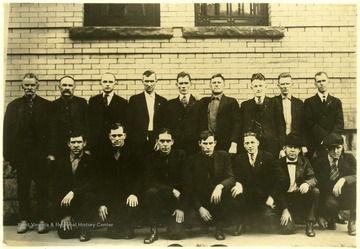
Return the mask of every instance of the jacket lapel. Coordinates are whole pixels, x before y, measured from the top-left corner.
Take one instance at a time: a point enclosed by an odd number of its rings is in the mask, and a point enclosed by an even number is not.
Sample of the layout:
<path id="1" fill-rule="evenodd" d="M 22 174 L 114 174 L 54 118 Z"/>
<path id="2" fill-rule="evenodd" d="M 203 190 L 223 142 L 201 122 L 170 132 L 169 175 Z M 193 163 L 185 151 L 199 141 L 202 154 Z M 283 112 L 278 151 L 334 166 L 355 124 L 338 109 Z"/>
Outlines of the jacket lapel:
<path id="1" fill-rule="evenodd" d="M 226 105 L 226 103 L 228 100 L 226 96 L 224 94 L 221 98 L 219 105 L 218 111 L 218 115 Z"/>
<path id="2" fill-rule="evenodd" d="M 140 96 L 140 104 L 142 109 L 143 109 L 146 114 L 147 119 L 149 120 L 149 112 L 147 108 L 147 105 L 145 96 L 145 92 L 143 92 Z"/>

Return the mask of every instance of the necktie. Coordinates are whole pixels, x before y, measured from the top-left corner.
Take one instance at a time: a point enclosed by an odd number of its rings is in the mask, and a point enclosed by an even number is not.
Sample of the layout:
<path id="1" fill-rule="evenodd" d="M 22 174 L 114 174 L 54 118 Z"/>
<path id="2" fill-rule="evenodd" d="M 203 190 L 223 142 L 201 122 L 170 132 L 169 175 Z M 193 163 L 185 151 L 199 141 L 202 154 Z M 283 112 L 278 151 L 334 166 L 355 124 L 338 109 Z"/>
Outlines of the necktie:
<path id="1" fill-rule="evenodd" d="M 262 104 L 261 99 L 261 97 L 256 97 L 256 103 L 257 105 L 261 105 Z"/>
<path id="2" fill-rule="evenodd" d="M 339 176 L 339 172 L 338 167 L 336 163 L 338 159 L 336 158 L 334 158 L 333 161 L 332 165 L 331 163 L 330 179 L 330 180 L 334 181 Z"/>
<path id="3" fill-rule="evenodd" d="M 75 174 L 77 168 L 79 163 L 80 159 L 79 157 L 75 157 L 72 162 L 72 173 Z"/>
<path id="4" fill-rule="evenodd" d="M 109 94 L 106 93 L 104 96 L 104 100 L 105 106 L 108 106 L 108 98 Z"/>
<path id="5" fill-rule="evenodd" d="M 182 103 L 185 108 L 186 108 L 187 104 L 187 100 L 185 95 L 184 95 L 181 100 Z"/>
<path id="6" fill-rule="evenodd" d="M 326 96 L 324 94 L 322 101 L 324 104 L 326 101 Z"/>
<path id="7" fill-rule="evenodd" d="M 250 154 L 250 163 L 254 168 L 255 164 L 255 155 L 254 154 Z"/>

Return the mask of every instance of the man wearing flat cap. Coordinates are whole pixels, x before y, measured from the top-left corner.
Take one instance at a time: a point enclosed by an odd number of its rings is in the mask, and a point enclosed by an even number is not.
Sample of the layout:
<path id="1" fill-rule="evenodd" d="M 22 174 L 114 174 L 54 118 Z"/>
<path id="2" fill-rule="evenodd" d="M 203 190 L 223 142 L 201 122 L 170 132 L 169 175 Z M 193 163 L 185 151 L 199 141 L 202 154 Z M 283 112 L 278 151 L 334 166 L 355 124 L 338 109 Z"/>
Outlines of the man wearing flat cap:
<path id="1" fill-rule="evenodd" d="M 333 132 L 324 139 L 324 144 L 327 149 L 327 155 L 318 158 L 313 164 L 316 177 L 318 180 L 318 187 L 320 191 L 319 214 L 318 222 L 320 226 L 334 231 L 336 228 L 335 218 L 339 211 L 340 210 L 350 210 L 350 215 L 348 225 L 348 234 L 352 236 L 356 236 L 356 227 L 355 223 L 356 217 L 356 159 L 352 154 L 343 152 L 343 145 L 344 141 L 342 136 Z"/>
<path id="2" fill-rule="evenodd" d="M 319 191 L 315 186 L 317 182 L 313 169 L 309 160 L 305 157 L 300 155 L 301 149 L 303 145 L 302 138 L 293 133 L 289 133 L 286 137 L 284 151 L 286 156 L 276 161 L 277 166 L 283 170 L 284 174 L 284 182 L 282 194 L 279 202 L 278 207 L 282 212 L 280 220 L 281 230 L 282 233 L 292 233 L 294 230 L 294 224 L 297 217 L 306 219 L 306 235 L 313 238 L 315 234 L 313 229 L 313 225 L 315 221 L 315 212 L 317 209 L 319 198 Z"/>

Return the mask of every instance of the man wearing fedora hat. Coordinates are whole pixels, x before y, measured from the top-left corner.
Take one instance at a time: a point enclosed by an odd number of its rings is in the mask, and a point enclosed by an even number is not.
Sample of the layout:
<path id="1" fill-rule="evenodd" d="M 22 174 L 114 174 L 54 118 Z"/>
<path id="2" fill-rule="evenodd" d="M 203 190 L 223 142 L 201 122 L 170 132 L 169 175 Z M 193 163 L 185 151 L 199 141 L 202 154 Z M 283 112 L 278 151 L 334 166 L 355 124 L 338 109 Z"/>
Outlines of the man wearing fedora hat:
<path id="1" fill-rule="evenodd" d="M 317 209 L 319 198 L 319 190 L 315 186 L 317 182 L 313 169 L 309 160 L 300 154 L 303 145 L 302 138 L 293 133 L 289 133 L 286 137 L 284 151 L 286 156 L 276 161 L 276 163 L 283 171 L 285 176 L 282 195 L 281 195 L 278 207 L 282 212 L 280 220 L 281 230 L 284 233 L 292 233 L 295 226 L 294 214 L 306 218 L 306 235 L 310 237 L 315 237 L 313 226 L 315 219 L 315 212 Z"/>
<path id="2" fill-rule="evenodd" d="M 335 221 L 336 216 L 340 210 L 350 210 L 350 215 L 348 225 L 348 234 L 352 236 L 356 236 L 356 227 L 355 223 L 356 217 L 356 159 L 352 154 L 343 152 L 343 145 L 344 141 L 342 136 L 336 133 L 332 133 L 324 139 L 324 144 L 327 149 L 327 155 L 318 158 L 313 164 L 316 176 L 318 180 L 318 187 L 320 191 L 319 215 L 318 222 L 322 228 L 333 230 L 337 229 Z"/>

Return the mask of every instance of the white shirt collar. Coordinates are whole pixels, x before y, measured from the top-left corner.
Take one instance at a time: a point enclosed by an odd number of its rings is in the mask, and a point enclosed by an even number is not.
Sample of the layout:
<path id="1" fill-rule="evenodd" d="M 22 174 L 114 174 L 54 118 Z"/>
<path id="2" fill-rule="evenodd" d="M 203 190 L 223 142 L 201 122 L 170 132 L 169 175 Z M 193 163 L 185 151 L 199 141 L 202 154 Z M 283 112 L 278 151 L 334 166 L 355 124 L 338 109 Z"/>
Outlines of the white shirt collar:
<path id="1" fill-rule="evenodd" d="M 111 99 L 114 95 L 114 91 L 110 91 L 112 92 L 108 93 L 108 98 L 110 98 Z M 104 92 L 102 92 L 102 96 L 105 97 L 106 93 Z"/>
<path id="2" fill-rule="evenodd" d="M 325 97 L 326 101 L 327 100 L 328 94 L 328 92 L 326 92 L 323 94 L 319 92 L 317 92 L 317 93 L 321 100 L 323 100 L 324 95 Z"/>
<path id="3" fill-rule="evenodd" d="M 179 100 L 181 101 L 184 95 L 186 98 L 187 102 L 189 102 L 190 96 L 192 94 L 189 93 L 185 95 L 181 94 L 179 96 Z"/>
<path id="4" fill-rule="evenodd" d="M 155 96 L 155 92 L 154 91 L 150 94 L 145 91 L 144 90 L 145 96 L 146 98 L 150 98 L 148 97 L 154 98 Z"/>
<path id="5" fill-rule="evenodd" d="M 291 100 L 292 96 L 290 93 L 286 95 L 286 96 L 281 94 L 282 99 L 285 100 L 283 99 L 287 99 Z"/>
<path id="6" fill-rule="evenodd" d="M 258 152 L 257 150 L 254 154 L 253 152 L 254 158 L 254 160 L 256 160 Z M 247 152 L 249 160 L 251 160 L 251 156 L 249 152 L 248 154 Z"/>

